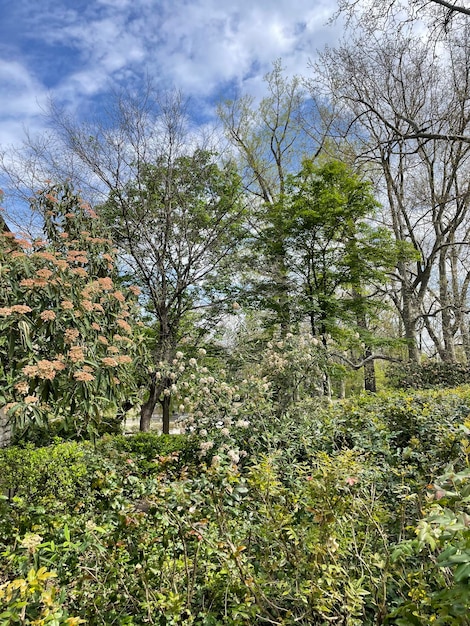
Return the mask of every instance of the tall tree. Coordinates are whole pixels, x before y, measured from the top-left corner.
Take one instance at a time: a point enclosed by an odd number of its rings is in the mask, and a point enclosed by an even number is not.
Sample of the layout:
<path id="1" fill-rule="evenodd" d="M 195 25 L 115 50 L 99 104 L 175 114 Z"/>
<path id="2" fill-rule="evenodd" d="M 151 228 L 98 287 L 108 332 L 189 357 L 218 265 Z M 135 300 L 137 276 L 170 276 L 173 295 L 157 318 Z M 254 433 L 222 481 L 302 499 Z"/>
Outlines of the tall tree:
<path id="1" fill-rule="evenodd" d="M 470 155 L 470 144 L 467 140 L 470 117 L 470 84 L 468 80 L 470 65 L 470 49 L 466 32 L 456 31 L 441 43 L 441 55 L 437 59 L 433 49 L 418 37 L 403 32 L 364 39 L 325 52 L 319 72 L 328 86 L 335 103 L 342 109 L 343 116 L 350 115 L 349 136 L 354 138 L 358 160 L 375 170 L 387 201 L 383 219 L 392 228 L 397 242 L 414 247 L 416 260 L 412 263 L 404 257 L 399 258 L 396 269 L 396 290 L 391 294 L 401 316 L 411 360 L 419 360 L 418 334 L 424 326 L 443 360 L 454 361 L 457 328 L 454 322 L 455 316 L 459 317 L 462 304 L 462 293 L 455 301 L 449 286 L 450 259 L 457 251 L 467 227 L 470 190 L 468 180 L 468 159 Z M 439 318 L 440 330 L 436 332 L 430 321 Z M 435 277 L 439 285 L 437 290 L 432 289 Z"/>
<path id="2" fill-rule="evenodd" d="M 329 335 L 338 338 L 347 327 L 351 335 L 359 332 L 361 341 L 366 342 L 365 360 L 371 356 L 369 322 L 382 308 L 382 295 L 377 293 L 377 288 L 383 288 L 387 273 L 393 266 L 396 252 L 389 230 L 373 227 L 370 222 L 378 205 L 369 182 L 363 180 L 345 164 L 338 161 L 331 161 L 316 163 L 306 159 L 299 174 L 290 178 L 290 193 L 286 202 L 286 212 L 288 259 L 292 280 L 297 287 L 297 312 L 299 316 L 308 318 L 312 334 L 320 339 L 327 348 Z M 371 357 L 365 362 L 369 390 L 375 390 L 374 362 Z"/>
<path id="3" fill-rule="evenodd" d="M 201 330 L 211 315 L 220 310 L 224 302 L 223 294 L 234 279 L 237 250 L 244 236 L 244 206 L 240 193 L 240 179 L 231 166 L 221 167 L 214 162 L 214 155 L 206 151 L 197 150 L 192 153 L 172 159 L 162 155 L 155 163 L 142 163 L 136 180 L 130 182 L 123 188 L 115 189 L 101 210 L 117 243 L 125 254 L 126 262 L 146 293 L 148 310 L 157 318 L 157 333 L 152 349 L 154 368 L 151 374 L 148 397 L 141 410 L 141 430 L 148 430 L 156 404 L 161 402 L 163 413 L 163 432 L 169 432 L 172 379 L 158 376 L 160 362 L 171 363 L 183 334 L 188 315 L 198 309 L 203 309 L 205 319 L 199 319 L 198 325 Z"/>
<path id="4" fill-rule="evenodd" d="M 298 171 L 303 157 L 319 148 L 308 133 L 305 119 L 307 99 L 299 77 L 286 78 L 281 64 L 278 60 L 265 80 L 268 93 L 257 106 L 252 97 L 245 96 L 233 101 L 226 102 L 219 107 L 219 114 L 227 136 L 236 151 L 245 188 L 252 198 L 252 231 L 257 239 L 258 265 L 259 271 L 256 276 L 255 299 L 260 302 L 262 307 L 271 311 L 273 320 L 286 332 L 291 320 L 290 284 L 286 259 L 284 205 L 288 175 Z"/>

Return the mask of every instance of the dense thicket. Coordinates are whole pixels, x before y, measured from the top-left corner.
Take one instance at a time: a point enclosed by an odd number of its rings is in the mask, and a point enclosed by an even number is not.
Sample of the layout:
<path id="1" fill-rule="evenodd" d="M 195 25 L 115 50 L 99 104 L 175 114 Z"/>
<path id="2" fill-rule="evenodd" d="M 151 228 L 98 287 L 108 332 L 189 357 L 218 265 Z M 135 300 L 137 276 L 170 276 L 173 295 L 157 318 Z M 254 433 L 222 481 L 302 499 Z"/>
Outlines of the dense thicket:
<path id="1" fill-rule="evenodd" d="M 330 624 L 468 624 L 470 567 L 468 494 L 470 490 L 468 422 L 470 391 L 465 387 L 451 392 L 426 392 L 362 397 L 328 406 L 316 403 L 280 420 L 265 410 L 248 427 L 234 424 L 226 433 L 215 427 L 198 436 L 165 437 L 144 433 L 130 437 L 106 437 L 95 444 L 63 442 L 44 448 L 11 448 L 0 452 L 0 486 L 5 496 L 0 502 L 0 541 L 3 557 L 0 569 L 1 624 L 14 624 L 205 624 L 260 625 L 264 623 L 318 625 Z"/>

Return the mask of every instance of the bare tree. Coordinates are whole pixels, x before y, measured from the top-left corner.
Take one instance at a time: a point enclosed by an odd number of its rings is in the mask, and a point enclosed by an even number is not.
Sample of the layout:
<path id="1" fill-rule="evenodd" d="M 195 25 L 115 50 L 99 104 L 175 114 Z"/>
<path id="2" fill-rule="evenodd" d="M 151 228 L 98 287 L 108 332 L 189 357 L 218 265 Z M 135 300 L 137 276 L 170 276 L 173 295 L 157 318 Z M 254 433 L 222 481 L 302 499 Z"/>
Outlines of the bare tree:
<path id="1" fill-rule="evenodd" d="M 419 360 L 417 335 L 421 326 L 425 324 L 430 332 L 429 319 L 439 316 L 441 336 L 429 332 L 442 358 L 451 361 L 455 359 L 456 310 L 462 308 L 462 294 L 454 297 L 450 285 L 449 272 L 452 258 L 464 245 L 470 197 L 469 174 L 470 145 L 468 141 L 470 118 L 470 49 L 466 29 L 454 32 L 440 43 L 440 56 L 420 38 L 403 32 L 360 39 L 324 53 L 318 66 L 316 78 L 311 82 L 313 90 L 320 75 L 341 115 L 337 133 L 352 138 L 358 161 L 377 173 L 377 179 L 383 186 L 384 220 L 391 227 L 398 242 L 415 251 L 415 260 L 412 264 L 404 257 L 398 262 L 395 275 L 397 290 L 391 293 L 402 319 L 411 360 Z M 427 311 L 425 305 L 435 280 L 438 284 L 432 309 Z"/>
<path id="2" fill-rule="evenodd" d="M 418 22 L 428 27 L 429 33 L 434 40 L 446 35 L 449 29 L 457 24 L 461 25 L 466 23 L 470 15 L 470 8 L 465 5 L 465 0 L 338 0 L 339 10 L 335 17 L 342 16 L 349 22 L 360 21 L 368 32 L 373 33 L 380 29 L 387 30 L 393 23 L 396 29 Z"/>

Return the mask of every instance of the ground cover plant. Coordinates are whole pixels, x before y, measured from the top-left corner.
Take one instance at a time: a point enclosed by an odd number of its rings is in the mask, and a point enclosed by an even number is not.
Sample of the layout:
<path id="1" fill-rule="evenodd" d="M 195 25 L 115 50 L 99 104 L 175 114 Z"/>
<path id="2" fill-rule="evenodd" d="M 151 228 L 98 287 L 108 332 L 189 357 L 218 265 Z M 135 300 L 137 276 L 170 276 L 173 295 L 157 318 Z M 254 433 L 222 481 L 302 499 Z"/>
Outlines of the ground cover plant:
<path id="1" fill-rule="evenodd" d="M 95 441 L 57 441 L 46 447 L 11 447 L 0 451 L 0 515 L 2 624 L 322 624 L 467 624 L 470 551 L 468 526 L 470 389 L 464 387 L 453 390 L 368 395 L 334 403 L 311 401 L 293 406 L 282 418 L 266 406 L 248 427 L 238 419 L 229 427 L 221 426 L 215 412 L 204 428 L 177 437 L 142 433 L 131 437 L 108 435 Z"/>

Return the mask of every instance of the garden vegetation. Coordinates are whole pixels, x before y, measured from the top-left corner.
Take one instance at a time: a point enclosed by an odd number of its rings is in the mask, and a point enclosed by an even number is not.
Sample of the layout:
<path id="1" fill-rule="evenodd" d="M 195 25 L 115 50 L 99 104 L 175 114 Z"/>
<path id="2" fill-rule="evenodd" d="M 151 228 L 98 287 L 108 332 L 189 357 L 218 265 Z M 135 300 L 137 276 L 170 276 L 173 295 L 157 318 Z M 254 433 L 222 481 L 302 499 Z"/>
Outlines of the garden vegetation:
<path id="1" fill-rule="evenodd" d="M 407 19 L 397 24 L 405 4 L 379 1 L 367 24 L 371 2 L 342 0 L 340 7 L 356 32 L 340 46 L 325 50 L 309 79 L 285 78 L 280 60 L 266 77 L 266 95 L 257 103 L 247 95 L 220 104 L 217 150 L 193 131 L 181 94 L 147 91 L 139 96 L 121 95 L 92 123 L 77 121 L 52 106 L 49 118 L 53 141 L 27 145 L 0 164 L 9 182 L 8 197 L 27 198 L 30 228 L 22 213 L 0 215 L 0 566 L 0 625 L 315 626 L 470 626 L 470 326 L 468 322 L 470 203 L 470 55 L 467 10 L 452 2 L 411 0 Z M 28 169 L 38 188 L 25 190 Z M 140 432 L 124 432 L 124 425 L 139 422 Z"/>

